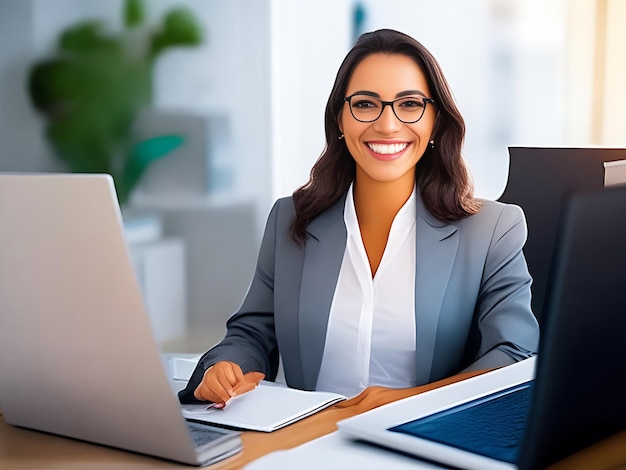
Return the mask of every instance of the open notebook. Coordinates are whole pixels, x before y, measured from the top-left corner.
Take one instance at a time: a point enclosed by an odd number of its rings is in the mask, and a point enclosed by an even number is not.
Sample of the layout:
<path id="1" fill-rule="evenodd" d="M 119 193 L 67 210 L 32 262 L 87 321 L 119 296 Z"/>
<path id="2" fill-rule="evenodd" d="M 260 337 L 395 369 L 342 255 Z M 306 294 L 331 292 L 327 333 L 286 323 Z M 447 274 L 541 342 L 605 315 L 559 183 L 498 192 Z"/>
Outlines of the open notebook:
<path id="1" fill-rule="evenodd" d="M 224 409 L 217 409 L 205 404 L 182 405 L 184 415 L 187 419 L 205 423 L 221 425 L 239 429 L 272 432 L 313 414 L 338 402 L 346 399 L 346 397 L 336 393 L 317 391 L 304 391 L 269 382 L 261 382 L 256 389 L 231 400 Z"/>
<path id="2" fill-rule="evenodd" d="M 571 196 L 560 221 L 557 248 L 548 287 L 535 380 L 532 369 L 534 358 L 490 373 L 406 399 L 338 423 L 341 435 L 371 442 L 431 461 L 468 469 L 530 469 L 543 468 L 626 427 L 626 402 L 622 385 L 625 379 L 626 350 L 623 346 L 623 336 L 626 326 L 624 291 L 626 284 L 626 186 L 617 187 Z"/>

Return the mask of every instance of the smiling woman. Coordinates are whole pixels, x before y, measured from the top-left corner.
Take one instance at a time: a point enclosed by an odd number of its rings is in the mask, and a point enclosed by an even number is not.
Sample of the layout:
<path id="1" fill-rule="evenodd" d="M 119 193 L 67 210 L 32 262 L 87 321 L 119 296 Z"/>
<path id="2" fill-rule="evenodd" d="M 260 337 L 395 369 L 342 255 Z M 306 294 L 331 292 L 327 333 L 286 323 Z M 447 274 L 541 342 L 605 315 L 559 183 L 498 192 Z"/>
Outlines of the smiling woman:
<path id="1" fill-rule="evenodd" d="M 467 371 L 500 367 L 534 355 L 538 343 L 538 326 L 530 308 L 530 277 L 522 251 L 527 231 L 520 207 L 475 199 L 461 152 L 466 127 L 437 61 L 418 41 L 394 30 L 380 30 L 362 35 L 343 61 L 327 103 L 325 115 L 326 148 L 312 170 L 310 180 L 290 197 L 278 200 L 269 215 L 254 277 L 240 309 L 228 320 L 226 337 L 202 357 L 180 398 L 183 402 L 204 401 L 224 403 L 232 396 L 250 389 L 263 377 L 274 381 L 281 357 L 287 384 L 294 388 L 334 391 L 352 397 L 371 385 L 405 389 Z"/>
<path id="2" fill-rule="evenodd" d="M 349 152 L 357 164 L 353 191 L 356 209 L 366 250 L 370 256 L 370 264 L 375 274 L 394 217 L 412 193 L 415 185 L 415 167 L 433 138 L 436 115 L 434 106 L 427 108 L 430 92 L 426 78 L 414 60 L 404 55 L 396 54 L 372 54 L 363 60 L 354 70 L 347 88 L 350 99 L 344 106 L 350 108 L 350 114 L 342 110 L 338 124 Z M 386 210 L 369 205 L 368 198 L 376 193 L 390 202 L 384 205 Z M 370 239 L 377 248 L 368 249 Z M 364 228 L 362 219 L 370 221 Z M 394 99 L 389 102 L 382 99 Z"/>
<path id="3" fill-rule="evenodd" d="M 376 274 L 384 252 L 393 221 L 401 207 L 407 202 L 415 187 L 415 167 L 433 138 L 436 112 L 433 106 L 427 109 L 430 91 L 426 78 L 414 61 L 405 55 L 376 53 L 367 57 L 355 67 L 347 87 L 348 97 L 344 106 L 350 108 L 350 114 L 342 110 L 337 124 L 344 137 L 346 146 L 357 167 L 352 190 L 358 222 L 358 226 L 372 275 Z"/>

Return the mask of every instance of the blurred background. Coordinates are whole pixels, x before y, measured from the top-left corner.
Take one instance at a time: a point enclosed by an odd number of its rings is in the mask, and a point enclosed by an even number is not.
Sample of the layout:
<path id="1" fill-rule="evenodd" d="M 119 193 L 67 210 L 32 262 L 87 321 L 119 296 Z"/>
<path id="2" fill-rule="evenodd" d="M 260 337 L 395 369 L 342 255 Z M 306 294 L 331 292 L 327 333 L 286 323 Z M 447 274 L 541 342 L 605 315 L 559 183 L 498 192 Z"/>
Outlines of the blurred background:
<path id="1" fill-rule="evenodd" d="M 112 172 L 119 170 L 118 191 L 128 182 L 127 194 L 120 200 L 137 275 L 160 346 L 164 351 L 202 352 L 222 337 L 226 318 L 238 307 L 250 282 L 266 216 L 274 200 L 304 184 L 324 145 L 323 112 L 339 64 L 359 33 L 380 28 L 398 29 L 420 40 L 438 59 L 450 83 L 467 124 L 465 155 L 472 172 L 478 196 L 497 200 L 507 183 L 508 146 L 626 146 L 626 69 L 623 56 L 626 50 L 626 2 L 615 0 L 437 0 L 300 0 L 143 0 L 0 0 L 0 172 L 90 171 L 90 156 L 113 154 Z M 114 137 L 91 148 L 83 135 L 110 125 Z M 78 128 L 64 127 L 70 115 Z M 73 114 L 80 107 L 90 118 Z M 89 101 L 82 109 L 77 103 L 79 98 Z M 73 72 L 88 69 L 86 77 Z"/>

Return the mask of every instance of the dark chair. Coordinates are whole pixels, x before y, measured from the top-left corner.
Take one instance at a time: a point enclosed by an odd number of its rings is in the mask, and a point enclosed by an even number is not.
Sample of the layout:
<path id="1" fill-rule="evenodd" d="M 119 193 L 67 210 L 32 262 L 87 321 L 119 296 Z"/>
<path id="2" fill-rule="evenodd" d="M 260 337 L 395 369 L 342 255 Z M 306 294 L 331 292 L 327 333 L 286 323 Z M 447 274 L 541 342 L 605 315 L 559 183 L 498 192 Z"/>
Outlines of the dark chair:
<path id="1" fill-rule="evenodd" d="M 528 227 L 528 239 L 524 249 L 530 273 L 533 278 L 532 293 L 532 310 L 540 321 L 546 291 L 546 287 L 556 240 L 560 210 L 564 196 L 575 191 L 603 188 L 604 184 L 604 162 L 626 159 L 626 149 L 610 148 L 555 148 L 509 147 L 510 160 L 508 181 L 500 201 L 519 205 L 525 211 Z"/>

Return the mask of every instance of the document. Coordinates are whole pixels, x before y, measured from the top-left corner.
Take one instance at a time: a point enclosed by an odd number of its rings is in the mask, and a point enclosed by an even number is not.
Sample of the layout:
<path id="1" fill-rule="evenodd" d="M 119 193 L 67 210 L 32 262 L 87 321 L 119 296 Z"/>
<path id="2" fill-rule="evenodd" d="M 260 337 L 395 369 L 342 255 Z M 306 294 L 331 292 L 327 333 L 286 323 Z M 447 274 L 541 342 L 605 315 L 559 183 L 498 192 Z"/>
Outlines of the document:
<path id="1" fill-rule="evenodd" d="M 257 388 L 233 399 L 222 409 L 212 408 L 209 404 L 193 405 L 182 405 L 183 415 L 188 420 L 220 425 L 238 429 L 271 432 L 311 415 L 336 403 L 346 399 L 346 397 L 336 393 L 316 391 L 304 391 L 273 384 L 261 382 Z"/>
<path id="2" fill-rule="evenodd" d="M 443 470 L 441 466 L 414 458 L 404 454 L 392 452 L 360 441 L 343 438 L 337 431 L 290 449 L 274 451 L 251 462 L 245 466 L 245 470 L 268 470 L 287 469 L 308 470 L 331 469 L 381 469 L 404 470 Z"/>

